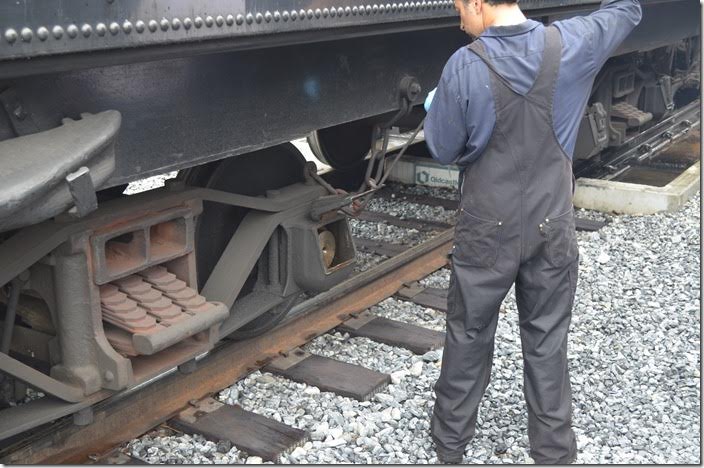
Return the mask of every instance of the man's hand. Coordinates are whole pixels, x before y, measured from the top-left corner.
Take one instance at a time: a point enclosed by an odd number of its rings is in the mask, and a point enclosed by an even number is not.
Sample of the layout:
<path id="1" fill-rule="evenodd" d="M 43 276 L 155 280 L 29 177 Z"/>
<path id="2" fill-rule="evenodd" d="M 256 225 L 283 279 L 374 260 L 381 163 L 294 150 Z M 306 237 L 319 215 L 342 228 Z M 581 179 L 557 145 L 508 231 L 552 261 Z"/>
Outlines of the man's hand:
<path id="1" fill-rule="evenodd" d="M 424 103 L 424 106 L 426 113 L 429 111 L 435 93 L 437 89 L 437 87 L 436 87 L 428 93 Z"/>
<path id="2" fill-rule="evenodd" d="M 359 199 L 355 199 L 350 205 L 351 212 L 352 216 L 356 217 L 360 215 L 363 209 L 362 203 Z M 338 188 L 337 187 L 336 192 L 340 195 L 348 195 L 348 192 L 342 189 Z"/>

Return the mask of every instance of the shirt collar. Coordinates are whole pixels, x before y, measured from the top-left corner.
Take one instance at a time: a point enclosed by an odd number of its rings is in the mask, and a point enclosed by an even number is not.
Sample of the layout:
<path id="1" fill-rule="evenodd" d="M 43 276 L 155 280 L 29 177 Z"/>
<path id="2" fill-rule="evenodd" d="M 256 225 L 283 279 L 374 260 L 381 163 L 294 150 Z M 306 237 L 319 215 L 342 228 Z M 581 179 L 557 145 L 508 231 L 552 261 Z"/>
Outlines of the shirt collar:
<path id="1" fill-rule="evenodd" d="M 536 28 L 540 23 L 534 20 L 529 19 L 519 24 L 506 26 L 495 26 L 487 28 L 480 36 L 481 37 L 490 36 L 488 37 L 507 36 L 512 36 L 526 33 Z"/>

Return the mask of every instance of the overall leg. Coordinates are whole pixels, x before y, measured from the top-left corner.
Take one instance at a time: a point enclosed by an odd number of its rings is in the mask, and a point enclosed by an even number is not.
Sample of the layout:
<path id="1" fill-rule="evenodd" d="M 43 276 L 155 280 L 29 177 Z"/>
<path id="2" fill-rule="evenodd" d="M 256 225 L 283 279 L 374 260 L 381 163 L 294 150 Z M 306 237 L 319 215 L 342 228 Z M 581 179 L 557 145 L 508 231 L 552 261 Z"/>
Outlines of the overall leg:
<path id="1" fill-rule="evenodd" d="M 467 270 L 456 271 L 453 267 L 448 295 L 448 304 L 446 336 L 440 377 L 434 387 L 436 398 L 431 424 L 431 432 L 439 455 L 446 459 L 462 458 L 466 445 L 474 436 L 479 404 L 490 380 L 494 347 L 494 336 L 498 320 L 499 307 L 511 284 L 511 279 L 497 277 L 497 271 L 485 270 L 481 276 L 493 279 L 494 287 L 480 287 L 477 283 L 471 288 L 467 288 L 461 276 L 466 276 Z M 484 299 L 491 295 L 493 305 L 490 310 L 485 309 L 478 313 L 479 319 L 473 323 L 474 310 L 471 299 L 467 301 L 466 296 L 472 296 L 472 291 L 476 294 L 482 294 Z M 473 271 L 473 279 L 477 279 L 478 271 Z"/>
<path id="2" fill-rule="evenodd" d="M 550 264 L 544 255 L 540 255 L 521 265 L 516 283 L 516 295 L 520 321 L 520 329 L 524 362 L 524 391 L 528 412 L 528 431 L 532 458 L 539 464 L 557 463 L 563 464 L 572 462 L 576 455 L 576 441 L 571 426 L 571 390 L 567 362 L 567 340 L 577 280 L 578 260 L 573 260 L 565 266 L 555 267 Z"/>

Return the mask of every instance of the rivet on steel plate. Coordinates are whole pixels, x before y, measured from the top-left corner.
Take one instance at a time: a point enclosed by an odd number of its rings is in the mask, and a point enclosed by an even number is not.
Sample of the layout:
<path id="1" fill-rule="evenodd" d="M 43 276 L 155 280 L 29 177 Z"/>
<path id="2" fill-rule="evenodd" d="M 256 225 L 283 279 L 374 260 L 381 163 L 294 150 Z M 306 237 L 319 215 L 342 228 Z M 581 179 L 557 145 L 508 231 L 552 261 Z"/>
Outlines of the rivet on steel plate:
<path id="1" fill-rule="evenodd" d="M 368 5 L 367 5 L 365 9 L 367 15 L 370 15 L 372 12 L 372 6 Z"/>
<path id="2" fill-rule="evenodd" d="M 4 36 L 7 42 L 12 43 L 13 43 L 18 39 L 18 35 L 16 31 L 15 30 L 10 28 L 11 29 L 6 30 Z"/>
<path id="3" fill-rule="evenodd" d="M 298 12 L 294 10 L 292 11 L 291 12 L 290 16 L 293 22 L 294 21 L 298 18 Z"/>
<path id="4" fill-rule="evenodd" d="M 158 27 L 158 25 L 157 21 L 152 19 L 147 24 L 149 31 L 153 33 L 157 31 Z"/>
<path id="5" fill-rule="evenodd" d="M 384 13 L 386 12 L 386 6 L 382 4 L 380 5 L 379 6 L 379 12 L 383 14 Z"/>
<path id="6" fill-rule="evenodd" d="M 345 6 L 344 13 L 345 11 L 345 16 L 349 16 L 352 12 L 352 10 L 348 5 L 346 8 Z"/>
<path id="7" fill-rule="evenodd" d="M 219 28 L 223 26 L 225 21 L 223 16 L 219 15 L 215 18 L 215 22 Z"/>
<path id="8" fill-rule="evenodd" d="M 196 28 L 200 28 L 202 27 L 204 23 L 203 19 L 199 16 L 196 16 L 194 19 L 194 24 Z"/>
<path id="9" fill-rule="evenodd" d="M 242 14 L 238 14 L 235 20 L 237 25 L 242 25 L 244 22 L 244 17 Z"/>
<path id="10" fill-rule="evenodd" d="M 173 18 L 171 22 L 171 26 L 173 30 L 179 30 L 182 24 L 180 19 L 178 18 Z"/>
<path id="11" fill-rule="evenodd" d="M 234 17 L 232 14 L 228 14 L 225 19 L 226 23 L 228 26 L 232 26 L 234 23 Z"/>
<path id="12" fill-rule="evenodd" d="M 268 11 L 266 11 L 264 15 L 264 19 L 267 23 L 271 22 L 271 21 L 273 18 L 272 14 Z"/>
<path id="13" fill-rule="evenodd" d="M 21 121 L 25 119 L 27 115 L 26 111 L 24 109 L 21 104 L 18 104 L 15 108 L 12 113 L 17 119 Z"/>
<path id="14" fill-rule="evenodd" d="M 26 42 L 31 42 L 31 41 L 33 37 L 33 32 L 30 28 L 26 27 L 21 30 L 20 35 L 23 41 Z"/>
<path id="15" fill-rule="evenodd" d="M 112 382 L 114 379 L 114 375 L 111 371 L 107 370 L 104 373 L 104 380 L 106 380 L 108 382 Z"/>
<path id="16" fill-rule="evenodd" d="M 251 25 L 253 23 L 254 19 L 253 15 L 251 13 L 247 13 L 246 17 L 245 18 L 246 22 Z"/>
<path id="17" fill-rule="evenodd" d="M 116 35 L 118 34 L 120 30 L 120 26 L 115 22 L 112 22 L 109 26 L 109 30 L 112 35 Z"/>
<path id="18" fill-rule="evenodd" d="M 68 36 L 72 38 L 74 38 L 78 36 L 79 31 L 77 26 L 73 24 L 72 24 L 67 27 L 66 31 Z"/>
<path id="19" fill-rule="evenodd" d="M 356 6 L 355 5 L 352 9 L 352 13 L 353 15 L 357 15 L 359 11 L 359 8 Z"/>
<path id="20" fill-rule="evenodd" d="M 376 4 L 375 3 L 372 7 L 372 13 L 376 14 L 377 12 L 378 14 L 379 8 L 377 4 Z"/>
<path id="21" fill-rule="evenodd" d="M 166 31 L 169 29 L 170 23 L 167 18 L 162 18 L 160 21 L 160 26 L 162 30 L 162 31 Z"/>
<path id="22" fill-rule="evenodd" d="M 43 26 L 42 26 L 37 29 L 37 36 L 41 41 L 45 41 L 49 36 L 49 32 L 47 28 Z"/>
<path id="23" fill-rule="evenodd" d="M 60 39 L 63 37 L 64 31 L 62 27 L 57 25 L 52 28 L 52 33 L 55 38 L 56 39 Z"/>
<path id="24" fill-rule="evenodd" d="M 259 24 L 263 21 L 264 17 L 263 16 L 259 11 L 257 14 L 256 12 L 255 19 L 256 23 Z"/>
<path id="25" fill-rule="evenodd" d="M 314 15 L 315 15 L 313 10 L 312 9 L 308 9 L 306 12 L 306 15 L 308 19 L 313 19 Z"/>
<path id="26" fill-rule="evenodd" d="M 322 14 L 322 13 L 321 9 L 317 9 L 314 11 L 314 15 L 316 18 L 320 18 Z"/>
<path id="27" fill-rule="evenodd" d="M 214 20 L 212 16 L 208 15 L 205 19 L 205 25 L 208 27 L 212 27 L 214 24 Z"/>
<path id="28" fill-rule="evenodd" d="M 190 17 L 186 17 L 183 21 L 183 25 L 186 30 L 188 30 L 193 26 L 193 22 L 191 18 Z"/>
<path id="29" fill-rule="evenodd" d="M 281 15 L 282 18 L 285 22 L 289 20 L 290 16 L 290 15 L 288 11 L 283 11 Z"/>
<path id="30" fill-rule="evenodd" d="M 328 8 L 324 8 L 322 11 L 322 15 L 325 19 L 326 18 L 329 16 L 330 12 Z"/>
<path id="31" fill-rule="evenodd" d="M 274 20 L 275 22 L 279 22 L 281 19 L 281 13 L 277 10 L 276 10 L 273 15 Z"/>
<path id="32" fill-rule="evenodd" d="M 123 31 L 127 34 L 131 33 L 133 27 L 132 23 L 128 20 L 126 20 L 125 22 L 124 20 L 122 27 Z"/>

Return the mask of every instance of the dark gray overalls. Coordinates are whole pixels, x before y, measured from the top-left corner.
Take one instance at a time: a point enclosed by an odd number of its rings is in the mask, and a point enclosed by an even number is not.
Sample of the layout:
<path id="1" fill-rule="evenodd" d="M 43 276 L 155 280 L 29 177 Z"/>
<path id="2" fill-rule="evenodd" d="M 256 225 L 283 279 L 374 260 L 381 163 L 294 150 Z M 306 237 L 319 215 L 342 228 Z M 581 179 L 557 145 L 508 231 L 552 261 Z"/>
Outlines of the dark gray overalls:
<path id="1" fill-rule="evenodd" d="M 524 392 L 528 410 L 528 431 L 532 456 L 536 463 L 570 463 L 576 455 L 575 437 L 571 427 L 571 392 L 567 364 L 567 339 L 577 279 L 578 257 L 572 202 L 574 182 L 570 159 L 557 141 L 553 128 L 552 106 L 561 55 L 561 38 L 557 28 L 548 26 L 541 67 L 533 86 L 525 95 L 518 94 L 494 68 L 480 41 L 474 41 L 469 47 L 489 68 L 497 119 L 493 133 L 483 154 L 464 170 L 461 187 L 461 199 L 451 263 L 452 269 L 448 299 L 447 330 L 441 373 L 435 387 L 436 399 L 431 427 L 438 452 L 452 458 L 461 453 L 474 434 L 479 403 L 489 382 L 492 364 L 495 332 L 501 303 L 514 282 L 515 286 L 524 361 Z"/>

